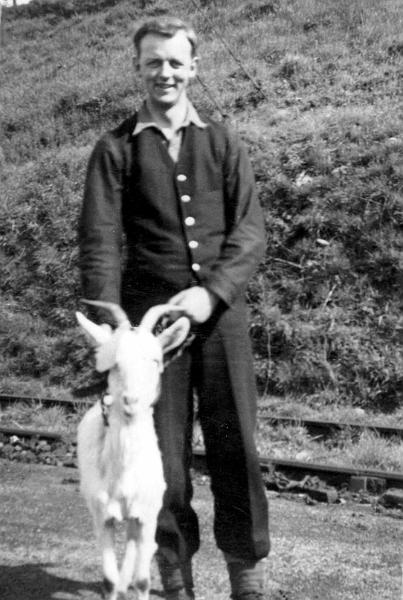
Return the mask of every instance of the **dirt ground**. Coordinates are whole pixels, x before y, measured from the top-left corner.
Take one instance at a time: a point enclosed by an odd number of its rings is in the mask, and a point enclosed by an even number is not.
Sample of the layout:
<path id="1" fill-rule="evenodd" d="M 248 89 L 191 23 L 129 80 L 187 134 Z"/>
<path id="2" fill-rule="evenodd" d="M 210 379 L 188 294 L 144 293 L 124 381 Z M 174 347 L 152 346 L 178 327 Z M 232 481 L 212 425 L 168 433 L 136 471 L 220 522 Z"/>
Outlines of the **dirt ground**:
<path id="1" fill-rule="evenodd" d="M 357 504 L 308 506 L 302 498 L 290 499 L 269 492 L 272 550 L 266 569 L 269 600 L 403 600 L 401 547 L 403 522 L 397 515 L 378 515 L 371 506 Z M 99 558 L 92 532 L 91 521 L 78 491 L 77 470 L 21 464 L 0 460 L 0 600 L 96 600 L 100 598 L 100 581 Z M 229 592 L 224 564 L 212 538 L 212 501 L 207 479 L 196 477 L 194 505 L 201 519 L 202 546 L 195 560 L 197 600 L 228 600 Z M 154 569 L 152 599 L 162 598 L 161 587 Z"/>

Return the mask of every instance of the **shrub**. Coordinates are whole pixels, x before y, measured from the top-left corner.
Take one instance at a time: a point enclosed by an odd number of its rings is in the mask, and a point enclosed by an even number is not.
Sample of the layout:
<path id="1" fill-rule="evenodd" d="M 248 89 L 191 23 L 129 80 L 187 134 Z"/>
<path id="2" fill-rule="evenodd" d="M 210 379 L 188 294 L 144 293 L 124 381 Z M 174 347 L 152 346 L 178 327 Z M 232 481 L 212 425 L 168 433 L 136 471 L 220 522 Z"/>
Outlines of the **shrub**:
<path id="1" fill-rule="evenodd" d="M 76 269 L 77 249 L 76 228 L 84 171 L 89 149 L 82 149 L 67 149 L 57 156 L 45 155 L 37 163 L 13 169 L 5 178 L 7 193 L 2 199 L 3 211 L 0 223 L 0 248 L 7 260 L 7 265 L 0 284 L 0 289 L 4 294 L 17 297 L 20 305 L 59 325 L 65 325 L 71 321 L 71 315 L 78 296 L 78 279 Z"/>

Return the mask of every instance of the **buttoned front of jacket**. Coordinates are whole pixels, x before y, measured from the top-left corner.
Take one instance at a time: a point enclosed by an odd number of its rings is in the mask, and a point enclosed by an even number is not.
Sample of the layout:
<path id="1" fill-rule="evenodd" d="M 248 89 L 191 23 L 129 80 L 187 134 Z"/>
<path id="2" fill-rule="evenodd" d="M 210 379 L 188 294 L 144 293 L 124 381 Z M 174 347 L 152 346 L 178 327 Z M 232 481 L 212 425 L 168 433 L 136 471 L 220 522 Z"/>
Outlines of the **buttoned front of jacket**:
<path id="1" fill-rule="evenodd" d="M 121 302 L 121 260 L 122 232 L 126 238 L 128 256 L 124 271 L 124 287 L 136 292 L 147 280 L 158 281 L 178 291 L 195 282 L 208 288 L 228 304 L 232 304 L 238 295 L 242 293 L 264 249 L 263 217 L 256 198 L 253 175 L 243 144 L 220 123 L 210 122 L 204 130 L 191 123 L 185 128 L 178 161 L 173 163 L 157 129 L 149 128 L 132 137 L 134 118 L 102 138 L 95 148 L 89 164 L 80 228 L 81 267 L 85 297 Z"/>

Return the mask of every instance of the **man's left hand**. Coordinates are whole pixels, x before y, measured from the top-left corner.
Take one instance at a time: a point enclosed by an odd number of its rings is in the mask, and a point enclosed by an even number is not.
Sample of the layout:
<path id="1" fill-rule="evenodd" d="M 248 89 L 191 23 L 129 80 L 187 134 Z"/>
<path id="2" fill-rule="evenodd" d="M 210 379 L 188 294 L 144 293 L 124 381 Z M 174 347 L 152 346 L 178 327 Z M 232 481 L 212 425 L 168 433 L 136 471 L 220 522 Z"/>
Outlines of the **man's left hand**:
<path id="1" fill-rule="evenodd" d="M 216 295 L 205 288 L 200 286 L 194 286 L 178 293 L 169 300 L 169 303 L 176 305 L 184 309 L 186 314 L 194 323 L 205 323 L 212 314 L 219 300 Z"/>

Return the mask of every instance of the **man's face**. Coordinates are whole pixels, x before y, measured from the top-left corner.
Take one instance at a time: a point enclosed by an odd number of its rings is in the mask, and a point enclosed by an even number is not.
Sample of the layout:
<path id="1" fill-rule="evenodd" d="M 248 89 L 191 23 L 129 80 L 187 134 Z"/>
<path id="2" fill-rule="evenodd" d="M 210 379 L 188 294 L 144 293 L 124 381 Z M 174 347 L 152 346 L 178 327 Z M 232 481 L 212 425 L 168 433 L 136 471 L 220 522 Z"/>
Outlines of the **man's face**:
<path id="1" fill-rule="evenodd" d="M 179 30 L 173 37 L 169 38 L 154 34 L 148 34 L 141 40 L 139 56 L 135 60 L 136 69 L 144 83 L 151 102 L 165 109 L 176 105 L 184 95 L 189 82 L 196 75 L 196 58 L 192 56 L 192 47 L 184 32 Z"/>

